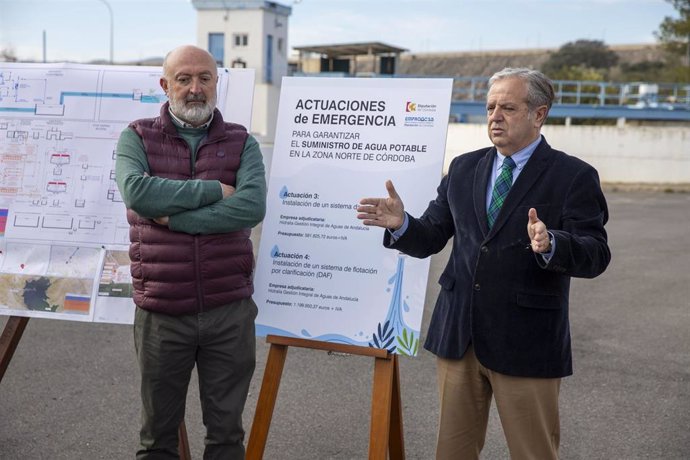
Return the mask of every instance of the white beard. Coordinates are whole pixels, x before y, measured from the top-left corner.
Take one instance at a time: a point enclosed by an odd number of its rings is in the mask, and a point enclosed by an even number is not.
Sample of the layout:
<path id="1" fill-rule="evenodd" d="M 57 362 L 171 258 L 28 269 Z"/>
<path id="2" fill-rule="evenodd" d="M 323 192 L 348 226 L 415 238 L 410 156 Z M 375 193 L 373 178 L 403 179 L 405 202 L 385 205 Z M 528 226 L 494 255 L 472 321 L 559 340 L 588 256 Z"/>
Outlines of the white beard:
<path id="1" fill-rule="evenodd" d="M 198 101 L 204 99 L 191 97 L 186 100 L 182 100 L 171 97 L 169 99 L 170 106 L 173 113 L 182 120 L 195 126 L 205 123 L 210 117 L 216 105 L 216 97 L 215 93 L 210 99 L 205 101 L 204 105 L 196 105 L 188 106 L 186 101 Z"/>

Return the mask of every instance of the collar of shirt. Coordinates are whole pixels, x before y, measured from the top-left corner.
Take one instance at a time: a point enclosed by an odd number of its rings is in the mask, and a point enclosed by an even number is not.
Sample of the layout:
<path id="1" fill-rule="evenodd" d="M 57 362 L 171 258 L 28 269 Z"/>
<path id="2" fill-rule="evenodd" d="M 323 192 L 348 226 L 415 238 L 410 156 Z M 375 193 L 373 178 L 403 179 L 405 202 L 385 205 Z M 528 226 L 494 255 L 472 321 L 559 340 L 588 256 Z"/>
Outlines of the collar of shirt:
<path id="1" fill-rule="evenodd" d="M 170 107 L 169 107 L 168 111 L 174 123 L 180 127 L 185 128 L 192 128 L 196 129 L 205 130 L 209 127 L 213 119 L 213 112 L 208 121 L 202 125 L 196 127 L 182 120 L 173 113 Z"/>
<path id="2" fill-rule="evenodd" d="M 513 171 L 513 184 L 542 139 L 541 134 L 537 139 L 522 149 L 512 155 L 511 157 L 517 165 Z M 491 175 L 487 189 L 486 200 L 486 204 L 487 210 L 490 205 L 492 192 L 497 178 L 501 170 L 503 162 L 506 156 L 497 152 L 494 159 L 493 175 Z"/>
<path id="3" fill-rule="evenodd" d="M 511 157 L 516 164 L 516 167 L 513 172 L 513 183 L 522 170 L 542 139 L 541 134 L 536 140 L 517 152 L 511 155 Z M 497 151 L 494 162 L 494 167 L 493 182 L 500 172 L 503 162 L 506 157 Z"/>

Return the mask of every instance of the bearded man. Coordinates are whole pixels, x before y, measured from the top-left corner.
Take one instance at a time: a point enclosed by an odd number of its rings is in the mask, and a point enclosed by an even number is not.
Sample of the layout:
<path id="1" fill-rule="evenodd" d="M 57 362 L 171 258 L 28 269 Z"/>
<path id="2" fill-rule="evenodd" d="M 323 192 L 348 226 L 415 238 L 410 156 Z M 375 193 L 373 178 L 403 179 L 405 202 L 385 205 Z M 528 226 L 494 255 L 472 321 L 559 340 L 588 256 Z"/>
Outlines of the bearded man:
<path id="1" fill-rule="evenodd" d="M 136 308 L 134 324 L 134 340 L 141 376 L 142 424 L 138 459 L 159 459 L 178 458 L 178 427 L 184 418 L 187 389 L 193 367 L 197 367 L 203 420 L 206 430 L 204 459 L 244 459 L 242 414 L 255 364 L 255 318 L 258 310 L 252 299 L 254 262 L 250 232 L 265 216 L 266 182 L 263 161 L 257 141 L 240 125 L 224 122 L 220 111 L 215 108 L 218 76 L 215 59 L 206 51 L 194 46 L 182 46 L 171 51 L 165 58 L 160 84 L 170 100 L 162 106 L 159 117 L 135 120 L 122 133 L 117 146 L 116 180 L 126 207 L 130 231 L 130 258 Z"/>

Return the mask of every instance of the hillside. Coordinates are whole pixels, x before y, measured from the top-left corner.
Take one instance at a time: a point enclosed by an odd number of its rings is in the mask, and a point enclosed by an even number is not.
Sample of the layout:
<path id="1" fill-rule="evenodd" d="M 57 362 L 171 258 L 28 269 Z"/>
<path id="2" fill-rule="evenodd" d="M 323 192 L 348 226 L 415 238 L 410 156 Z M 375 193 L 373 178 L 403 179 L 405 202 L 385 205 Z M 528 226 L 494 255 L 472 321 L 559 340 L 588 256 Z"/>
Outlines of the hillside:
<path id="1" fill-rule="evenodd" d="M 555 53 L 557 49 L 524 49 L 518 50 L 467 52 L 425 53 L 405 53 L 400 56 L 397 65 L 396 73 L 411 75 L 465 76 L 489 76 L 505 67 L 526 67 L 539 69 L 543 63 L 548 60 L 550 53 Z M 608 46 L 619 55 L 619 64 L 626 63 L 632 64 L 647 60 L 651 61 L 664 59 L 663 51 L 658 45 L 650 44 L 628 45 Z M 373 72 L 373 59 L 365 56 L 357 58 L 357 72 Z"/>
<path id="2" fill-rule="evenodd" d="M 526 67 L 539 69 L 556 49 L 530 49 L 528 50 L 517 50 L 453 53 L 428 53 L 406 54 L 401 55 L 398 65 L 398 73 L 419 75 L 480 76 L 489 76 L 505 67 Z M 619 55 L 619 64 L 626 63 L 630 64 L 648 60 L 663 60 L 663 51 L 656 45 L 624 45 L 608 47 Z"/>

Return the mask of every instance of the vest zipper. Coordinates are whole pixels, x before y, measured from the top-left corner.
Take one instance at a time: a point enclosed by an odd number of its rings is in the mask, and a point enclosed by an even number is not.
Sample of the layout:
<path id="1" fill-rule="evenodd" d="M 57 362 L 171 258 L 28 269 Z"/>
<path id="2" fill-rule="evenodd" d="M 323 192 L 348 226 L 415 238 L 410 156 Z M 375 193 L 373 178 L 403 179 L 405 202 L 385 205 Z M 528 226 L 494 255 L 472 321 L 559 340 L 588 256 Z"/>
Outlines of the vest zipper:
<path id="1" fill-rule="evenodd" d="M 197 291 L 197 296 L 198 308 L 199 312 L 204 312 L 204 302 L 202 284 L 202 278 L 200 270 L 199 247 L 199 239 L 198 235 L 194 235 L 194 258 L 195 272 Z"/>
<path id="2" fill-rule="evenodd" d="M 204 301 L 202 285 L 202 277 L 200 269 L 201 264 L 199 252 L 199 236 L 194 234 L 194 266 L 196 282 L 198 310 L 200 312 L 204 312 Z M 191 173 L 190 178 L 194 180 L 196 171 L 196 162 L 198 159 L 198 154 L 204 142 L 203 139 L 197 146 L 195 151 L 191 152 L 192 156 Z"/>
<path id="3" fill-rule="evenodd" d="M 199 235 L 194 235 L 194 253 L 195 271 L 196 279 L 198 308 L 199 312 L 204 312 L 205 308 L 202 284 L 202 276 L 200 271 L 201 263 L 199 253 Z M 202 147 L 221 141 L 218 139 L 208 142 L 208 135 L 198 143 L 195 152 L 192 152 L 193 156 L 193 159 L 191 167 L 191 179 L 195 179 L 196 169 L 196 163 L 200 151 Z"/>

